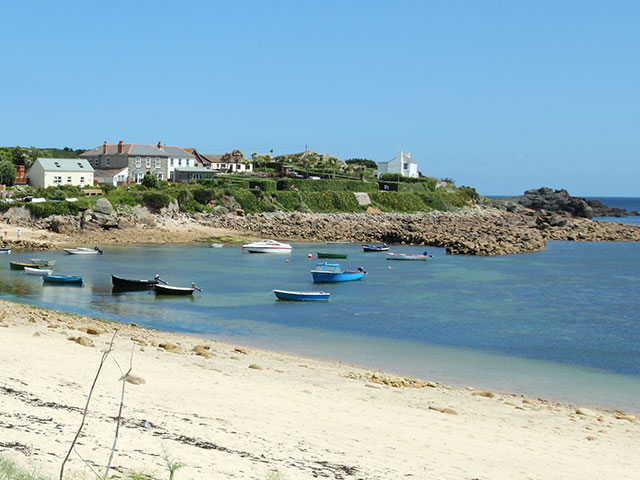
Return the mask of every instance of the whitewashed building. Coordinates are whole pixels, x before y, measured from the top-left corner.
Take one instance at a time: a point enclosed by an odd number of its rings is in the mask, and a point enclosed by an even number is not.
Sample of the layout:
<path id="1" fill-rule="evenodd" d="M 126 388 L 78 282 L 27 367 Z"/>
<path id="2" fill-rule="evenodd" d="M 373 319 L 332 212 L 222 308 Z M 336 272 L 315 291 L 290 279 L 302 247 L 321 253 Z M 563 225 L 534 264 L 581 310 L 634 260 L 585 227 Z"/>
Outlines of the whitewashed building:
<path id="1" fill-rule="evenodd" d="M 394 158 L 387 162 L 378 162 L 378 177 L 386 173 L 400 174 L 406 177 L 412 177 L 416 178 L 419 176 L 417 163 L 411 159 L 410 153 L 399 150 Z"/>
<path id="2" fill-rule="evenodd" d="M 43 187 L 68 185 L 79 186 L 92 186 L 94 182 L 94 170 L 87 160 L 83 159 L 66 159 L 44 158 L 37 158 L 27 173 L 28 184 L 37 187 Z"/>

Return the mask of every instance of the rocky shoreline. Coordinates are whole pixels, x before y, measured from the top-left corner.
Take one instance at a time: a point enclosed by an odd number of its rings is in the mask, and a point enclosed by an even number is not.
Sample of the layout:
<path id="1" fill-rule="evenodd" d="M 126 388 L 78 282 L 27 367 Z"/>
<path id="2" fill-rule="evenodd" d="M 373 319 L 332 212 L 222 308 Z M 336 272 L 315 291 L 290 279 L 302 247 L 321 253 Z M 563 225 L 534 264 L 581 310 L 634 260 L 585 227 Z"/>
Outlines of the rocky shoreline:
<path id="1" fill-rule="evenodd" d="M 324 241 L 341 240 L 355 243 L 376 242 L 441 247 L 449 254 L 490 256 L 532 252 L 544 250 L 546 240 L 587 241 L 640 241 L 640 226 L 592 220 L 575 216 L 567 211 L 534 210 L 505 202 L 506 209 L 478 206 L 470 207 L 453 212 L 434 211 L 420 214 L 370 213 L 349 214 L 345 213 L 327 214 L 291 212 L 272 212 L 247 216 L 242 212 L 189 215 L 181 212 L 176 207 L 154 213 L 141 206 L 115 210 L 106 199 L 100 199 L 93 210 L 85 211 L 76 216 L 54 216 L 43 219 L 33 219 L 25 208 L 4 213 L 3 220 L 10 224 L 27 226 L 56 233 L 67 238 L 67 243 L 181 243 L 207 239 L 226 231 L 244 237 L 273 238 L 300 241 Z M 32 242 L 28 245 L 23 242 L 20 246 L 34 249 L 51 248 L 51 242 Z"/>

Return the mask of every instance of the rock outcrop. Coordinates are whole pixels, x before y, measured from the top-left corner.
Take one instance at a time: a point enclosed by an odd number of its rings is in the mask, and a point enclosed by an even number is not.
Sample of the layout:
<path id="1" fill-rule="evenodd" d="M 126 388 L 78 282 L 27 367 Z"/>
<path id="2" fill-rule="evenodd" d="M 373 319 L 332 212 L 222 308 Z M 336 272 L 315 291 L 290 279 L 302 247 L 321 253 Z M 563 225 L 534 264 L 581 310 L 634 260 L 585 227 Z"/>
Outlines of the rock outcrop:
<path id="1" fill-rule="evenodd" d="M 599 217 L 620 217 L 636 215 L 640 215 L 637 211 L 629 212 L 623 209 L 617 208 L 611 208 L 603 204 L 597 200 L 589 200 L 579 197 L 572 197 L 565 189 L 555 190 L 545 187 L 537 189 L 525 191 L 524 195 L 504 198 L 505 206 L 508 212 L 517 212 L 527 209 L 539 211 L 566 213 L 574 217 L 588 218 Z"/>

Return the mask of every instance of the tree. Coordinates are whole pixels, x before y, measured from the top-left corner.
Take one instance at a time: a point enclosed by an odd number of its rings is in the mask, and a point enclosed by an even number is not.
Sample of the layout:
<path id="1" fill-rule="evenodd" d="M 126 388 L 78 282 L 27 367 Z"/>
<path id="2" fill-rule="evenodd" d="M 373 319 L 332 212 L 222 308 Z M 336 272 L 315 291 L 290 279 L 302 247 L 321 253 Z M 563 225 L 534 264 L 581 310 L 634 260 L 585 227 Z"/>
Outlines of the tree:
<path id="1" fill-rule="evenodd" d="M 7 160 L 0 161 L 0 184 L 3 184 L 7 186 L 13 186 L 15 182 L 17 172 L 15 166 L 11 162 Z"/>
<path id="2" fill-rule="evenodd" d="M 377 169 L 377 165 L 375 161 L 368 159 L 353 158 L 351 159 L 346 160 L 346 163 L 350 165 L 360 165 L 364 166 L 368 168 Z"/>
<path id="3" fill-rule="evenodd" d="M 158 184 L 157 176 L 153 174 L 145 174 L 142 181 L 142 185 L 148 188 L 157 188 Z"/>

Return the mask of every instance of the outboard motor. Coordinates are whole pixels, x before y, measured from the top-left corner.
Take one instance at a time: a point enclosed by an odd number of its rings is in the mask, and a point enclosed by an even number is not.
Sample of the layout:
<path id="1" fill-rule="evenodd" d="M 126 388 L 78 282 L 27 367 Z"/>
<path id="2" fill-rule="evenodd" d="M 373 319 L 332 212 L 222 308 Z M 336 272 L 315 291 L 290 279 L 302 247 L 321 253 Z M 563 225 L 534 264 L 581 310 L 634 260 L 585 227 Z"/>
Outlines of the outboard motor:
<path id="1" fill-rule="evenodd" d="M 368 273 L 362 268 L 364 267 L 359 267 L 357 268 L 358 272 L 360 272 L 366 274 Z"/>

